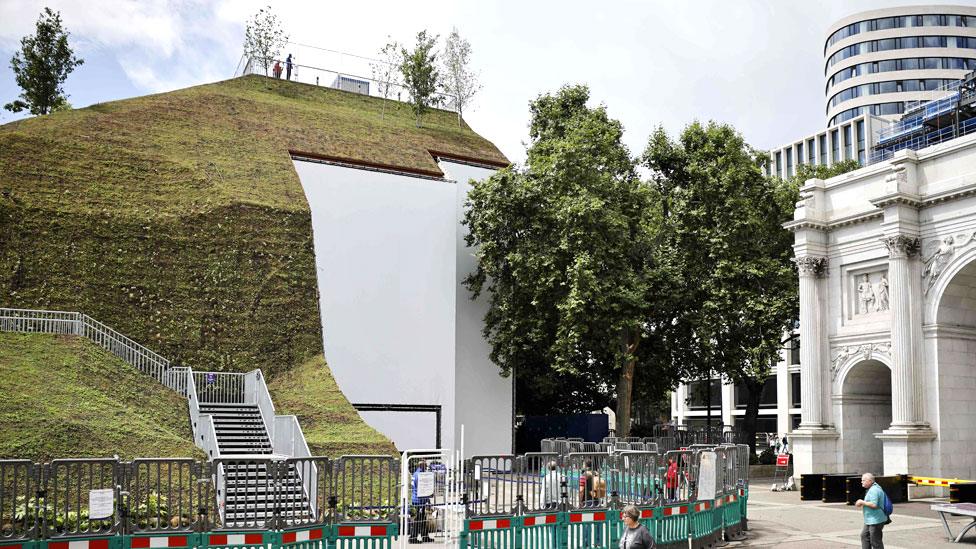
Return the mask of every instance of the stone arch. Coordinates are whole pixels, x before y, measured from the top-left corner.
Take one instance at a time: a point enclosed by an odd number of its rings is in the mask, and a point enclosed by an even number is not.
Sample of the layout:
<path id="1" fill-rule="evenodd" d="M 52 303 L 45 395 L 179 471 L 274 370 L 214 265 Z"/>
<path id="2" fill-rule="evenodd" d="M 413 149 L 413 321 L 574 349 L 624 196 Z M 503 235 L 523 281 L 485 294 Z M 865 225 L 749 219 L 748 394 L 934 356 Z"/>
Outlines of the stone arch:
<path id="1" fill-rule="evenodd" d="M 957 275 L 968 267 L 972 269 L 971 265 L 976 265 L 976 245 L 956 252 L 948 265 L 935 282 L 931 286 L 925 296 L 925 313 L 924 324 L 930 324 L 939 322 L 938 317 L 939 309 L 942 304 L 946 291 L 953 282 Z M 929 282 L 923 278 L 922 282 L 923 292 Z"/>
<path id="2" fill-rule="evenodd" d="M 843 385 L 847 377 L 856 365 L 866 361 L 873 361 L 878 362 L 887 367 L 890 372 L 893 368 L 890 356 L 885 350 L 889 348 L 889 343 L 882 343 L 878 344 L 865 344 L 857 347 L 868 347 L 868 351 L 855 349 L 847 360 L 837 365 L 835 377 L 833 394 L 843 394 Z"/>
<path id="3" fill-rule="evenodd" d="M 840 393 L 834 396 L 834 403 L 839 421 L 840 441 L 843 458 L 841 467 L 846 471 L 862 471 L 881 472 L 884 465 L 884 450 L 882 441 L 876 435 L 889 428 L 892 420 L 891 371 L 890 361 L 880 353 L 872 353 L 869 359 L 861 355 L 850 361 L 839 380 Z"/>
<path id="4" fill-rule="evenodd" d="M 976 385 L 976 245 L 957 252 L 928 295 L 926 338 L 927 373 L 934 382 L 929 390 L 930 395 L 927 399 L 928 415 L 938 433 L 939 475 L 947 477 L 968 478 L 976 473 L 976 465 L 969 457 L 976 442 L 972 426 L 976 421 L 976 410 L 971 406 L 973 389 Z"/>

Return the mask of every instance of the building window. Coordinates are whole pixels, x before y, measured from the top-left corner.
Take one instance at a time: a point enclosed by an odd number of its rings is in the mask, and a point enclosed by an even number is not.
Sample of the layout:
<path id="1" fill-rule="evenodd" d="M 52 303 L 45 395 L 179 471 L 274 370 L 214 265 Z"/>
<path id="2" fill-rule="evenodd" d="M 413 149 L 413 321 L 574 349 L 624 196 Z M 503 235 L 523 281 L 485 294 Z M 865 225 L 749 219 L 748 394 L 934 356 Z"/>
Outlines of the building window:
<path id="1" fill-rule="evenodd" d="M 803 147 L 804 147 L 803 143 L 796 144 L 796 154 L 797 166 L 803 165 L 804 161 Z"/>
<path id="2" fill-rule="evenodd" d="M 819 135 L 819 139 L 820 165 L 827 165 L 827 153 L 826 138 L 826 134 Z"/>
<path id="3" fill-rule="evenodd" d="M 787 177 L 794 175 L 793 166 L 793 152 L 792 147 L 786 149 L 786 169 Z"/>
<path id="4" fill-rule="evenodd" d="M 840 147 L 839 130 L 834 129 L 831 133 L 831 164 L 840 162 Z"/>
<path id="5" fill-rule="evenodd" d="M 864 121 L 859 119 L 856 123 L 857 140 L 858 146 L 857 148 L 858 152 L 858 162 L 863 165 L 866 159 L 865 156 L 866 152 L 865 145 L 865 134 Z"/>
<path id="6" fill-rule="evenodd" d="M 800 344 L 799 337 L 795 335 L 790 341 L 790 356 L 788 364 L 792 366 L 800 364 Z"/>
<path id="7" fill-rule="evenodd" d="M 853 149 L 852 132 L 852 128 L 850 124 L 843 127 L 844 143 L 844 151 L 845 149 L 844 159 L 847 160 L 853 159 Z"/>
<path id="8" fill-rule="evenodd" d="M 815 148 L 815 142 L 812 138 L 807 140 L 807 152 L 808 164 L 812 165 L 816 163 Z"/>
<path id="9" fill-rule="evenodd" d="M 801 376 L 799 372 L 790 373 L 790 408 L 797 408 L 801 407 Z"/>
<path id="10" fill-rule="evenodd" d="M 760 408 L 775 408 L 777 404 L 776 376 L 772 375 L 766 379 L 762 388 L 760 398 Z M 748 395 L 745 385 L 736 383 L 734 392 L 735 394 L 735 409 L 746 409 L 748 400 Z"/>
<path id="11" fill-rule="evenodd" d="M 707 381 L 693 381 L 688 384 L 688 408 L 692 410 L 703 410 L 708 408 L 709 397 L 708 392 L 709 386 Z M 722 385 L 720 379 L 711 379 L 711 408 L 718 411 L 720 417 L 722 404 Z"/>
<path id="12" fill-rule="evenodd" d="M 782 165 L 782 152 L 778 150 L 775 154 L 775 158 L 776 172 L 777 177 L 783 178 Z"/>

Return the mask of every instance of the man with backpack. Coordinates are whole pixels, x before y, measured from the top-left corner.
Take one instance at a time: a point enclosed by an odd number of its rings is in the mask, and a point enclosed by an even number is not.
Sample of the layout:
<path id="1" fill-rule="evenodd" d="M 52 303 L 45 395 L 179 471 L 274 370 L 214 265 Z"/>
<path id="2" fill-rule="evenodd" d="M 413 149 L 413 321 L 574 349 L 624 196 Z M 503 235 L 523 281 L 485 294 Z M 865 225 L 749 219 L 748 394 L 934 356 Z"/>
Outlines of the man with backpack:
<path id="1" fill-rule="evenodd" d="M 862 549 L 883 549 L 883 526 L 891 521 L 889 517 L 892 510 L 892 505 L 883 489 L 875 483 L 874 475 L 870 473 L 863 473 L 861 480 L 862 487 L 867 491 L 863 499 L 858 499 L 854 505 L 862 509 L 864 520 L 864 525 L 861 535 Z"/>

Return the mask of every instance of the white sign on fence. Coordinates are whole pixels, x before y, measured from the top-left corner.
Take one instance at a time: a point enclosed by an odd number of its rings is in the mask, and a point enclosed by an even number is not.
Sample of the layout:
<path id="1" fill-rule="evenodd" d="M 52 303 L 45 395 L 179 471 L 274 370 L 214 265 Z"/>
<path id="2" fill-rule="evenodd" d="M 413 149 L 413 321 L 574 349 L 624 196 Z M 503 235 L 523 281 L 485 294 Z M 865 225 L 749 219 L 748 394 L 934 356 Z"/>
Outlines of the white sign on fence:
<path id="1" fill-rule="evenodd" d="M 112 517 L 114 513 L 114 489 L 98 489 L 89 491 L 89 519 L 103 519 Z"/>
<path id="2" fill-rule="evenodd" d="M 711 500 L 715 499 L 716 493 L 716 472 L 717 454 L 714 452 L 703 452 L 700 454 L 699 477 L 697 500 Z"/>
<path id="3" fill-rule="evenodd" d="M 431 472 L 422 472 L 418 474 L 417 489 L 417 497 L 430 497 L 434 495 L 435 477 L 435 473 Z"/>

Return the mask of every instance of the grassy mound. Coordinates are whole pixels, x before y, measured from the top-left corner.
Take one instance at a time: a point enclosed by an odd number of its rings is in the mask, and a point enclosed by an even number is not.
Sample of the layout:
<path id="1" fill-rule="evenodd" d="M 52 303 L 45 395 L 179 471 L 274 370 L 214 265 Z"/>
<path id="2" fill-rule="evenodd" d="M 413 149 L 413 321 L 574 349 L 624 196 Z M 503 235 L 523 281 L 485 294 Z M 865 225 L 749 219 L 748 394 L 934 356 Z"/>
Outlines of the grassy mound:
<path id="1" fill-rule="evenodd" d="M 392 443 L 378 432 L 364 425 L 358 414 L 339 389 L 323 358 L 316 357 L 287 373 L 279 376 L 271 382 L 269 388 L 278 414 L 292 414 L 298 417 L 308 444 L 313 454 L 335 457 L 345 454 L 398 454 Z"/>
<path id="2" fill-rule="evenodd" d="M 4 395 L 0 413 L 0 458 L 15 458 L 45 461 L 54 458 L 90 457 L 111 457 L 115 452 L 124 459 L 139 457 L 203 457 L 193 445 L 186 400 L 81 337 L 0 333 L 0 370 L 3 374 Z"/>

